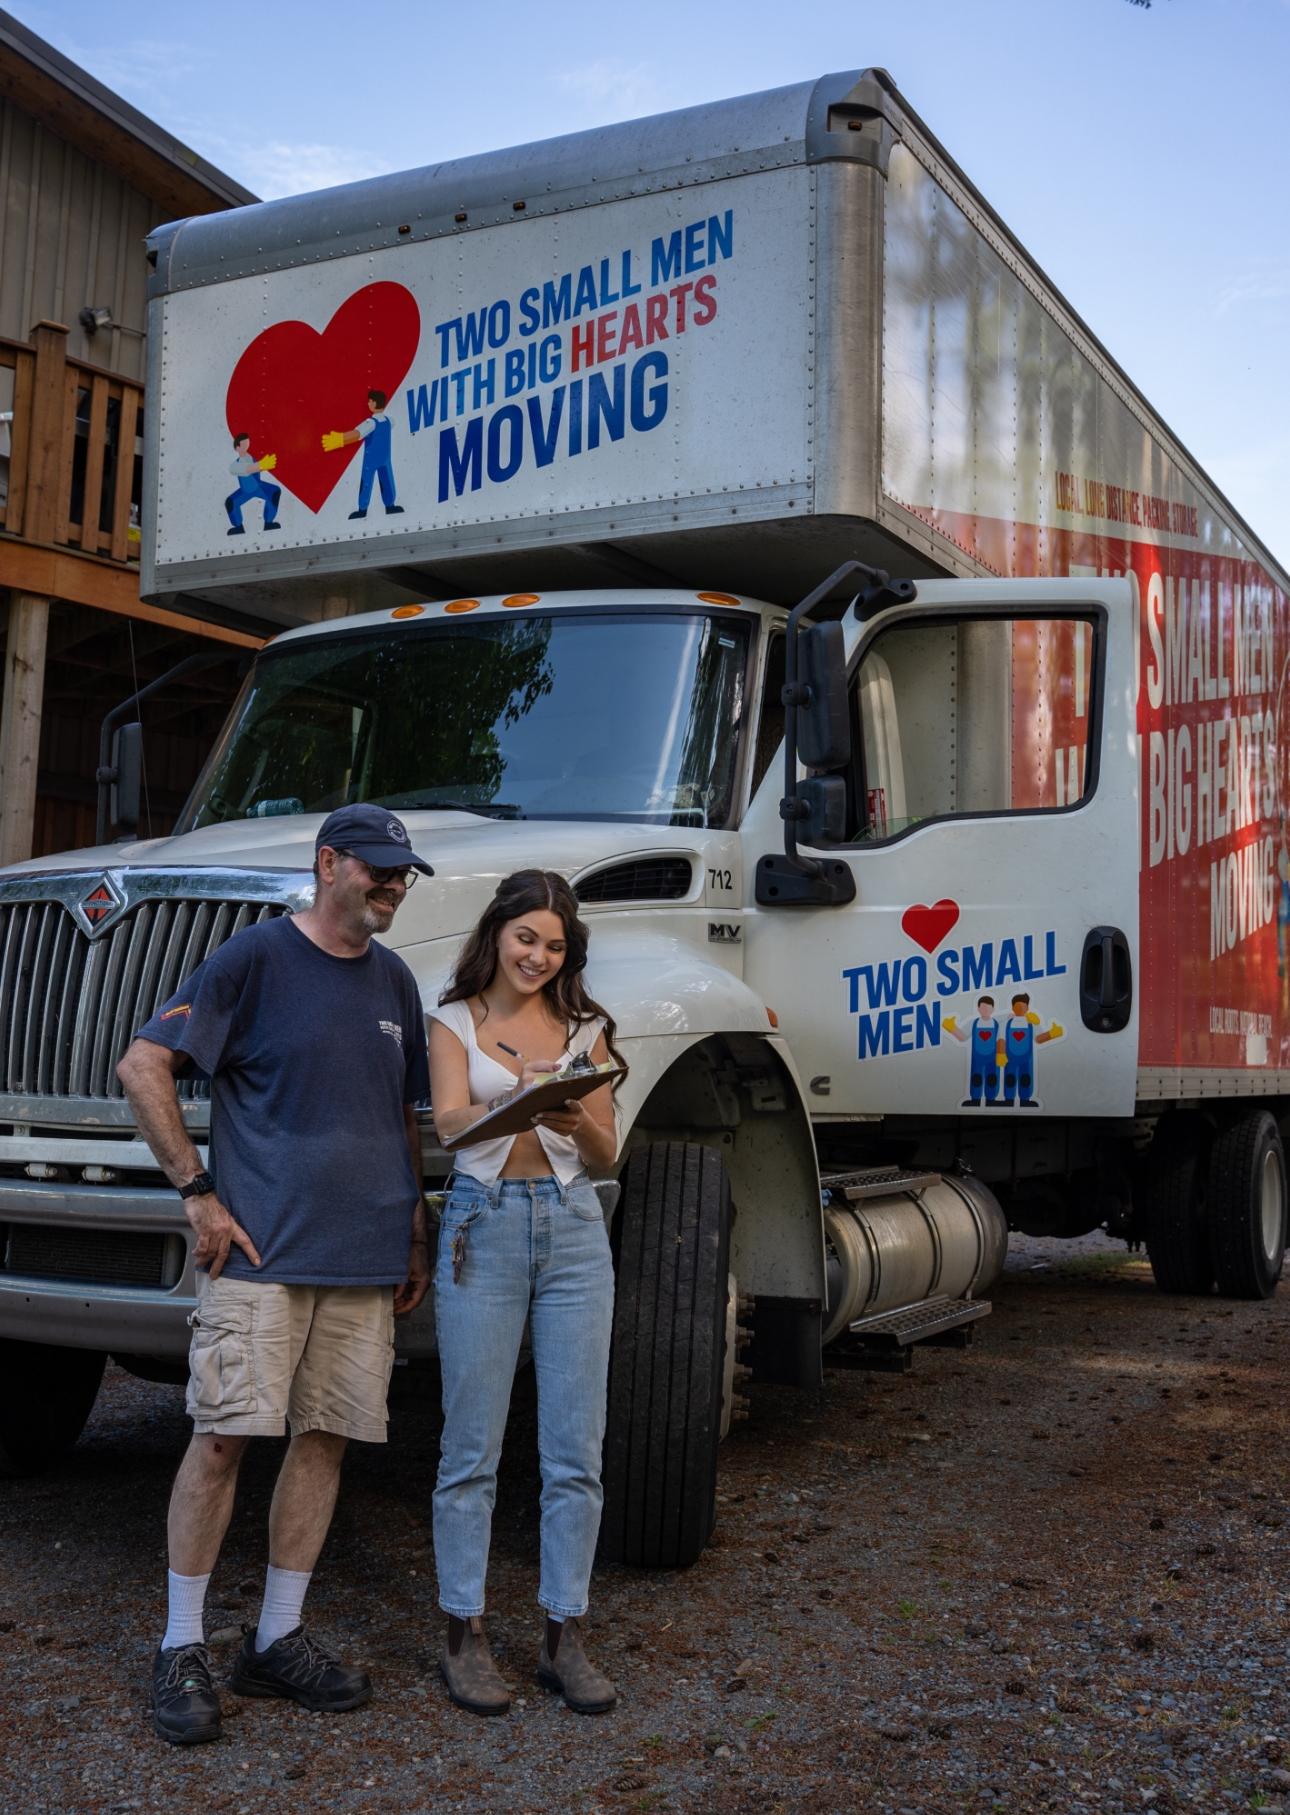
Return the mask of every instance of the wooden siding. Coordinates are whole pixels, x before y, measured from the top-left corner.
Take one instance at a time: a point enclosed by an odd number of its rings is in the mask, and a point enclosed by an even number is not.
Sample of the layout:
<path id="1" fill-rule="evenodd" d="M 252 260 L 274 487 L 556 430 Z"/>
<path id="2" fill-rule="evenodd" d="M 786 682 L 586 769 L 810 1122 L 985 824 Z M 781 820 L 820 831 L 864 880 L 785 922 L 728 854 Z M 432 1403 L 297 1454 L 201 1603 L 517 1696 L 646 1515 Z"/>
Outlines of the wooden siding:
<path id="1" fill-rule="evenodd" d="M 7 101 L 0 97 L 0 337 L 24 341 L 38 319 L 60 321 L 69 325 L 68 355 L 137 380 L 143 377 L 147 271 L 144 238 L 167 214 L 164 208 Z M 83 306 L 108 307 L 117 326 L 89 336 L 76 319 Z M 0 409 L 12 407 L 0 397 Z"/>

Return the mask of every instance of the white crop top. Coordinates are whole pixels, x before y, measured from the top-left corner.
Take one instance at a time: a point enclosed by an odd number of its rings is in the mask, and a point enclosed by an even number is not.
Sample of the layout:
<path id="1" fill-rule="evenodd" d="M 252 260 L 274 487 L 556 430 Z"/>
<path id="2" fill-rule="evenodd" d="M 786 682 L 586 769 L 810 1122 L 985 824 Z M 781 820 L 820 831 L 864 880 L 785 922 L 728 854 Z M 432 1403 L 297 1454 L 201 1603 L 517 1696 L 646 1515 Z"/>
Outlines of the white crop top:
<path id="1" fill-rule="evenodd" d="M 516 1074 L 479 1047 L 473 1015 L 465 1000 L 431 1007 L 427 1017 L 438 1021 L 455 1034 L 466 1051 L 468 1083 L 471 1102 L 487 1104 L 493 1096 L 516 1085 Z M 488 1186 L 498 1180 L 517 1136 L 511 1135 L 483 1141 L 457 1149 L 454 1160 L 456 1170 Z M 541 1126 L 535 1130 L 557 1179 L 566 1186 L 585 1167 L 573 1140 Z M 578 1027 L 565 1050 L 565 1057 L 589 1052 L 604 1029 L 605 1019 L 598 1017 Z"/>

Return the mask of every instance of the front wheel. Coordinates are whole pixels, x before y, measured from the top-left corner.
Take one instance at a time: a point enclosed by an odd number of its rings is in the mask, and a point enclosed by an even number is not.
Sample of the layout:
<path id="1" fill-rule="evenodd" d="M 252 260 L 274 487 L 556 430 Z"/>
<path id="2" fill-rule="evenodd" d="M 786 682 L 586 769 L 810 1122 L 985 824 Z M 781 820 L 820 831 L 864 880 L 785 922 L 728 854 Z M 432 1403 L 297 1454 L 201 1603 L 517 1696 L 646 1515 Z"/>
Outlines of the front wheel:
<path id="1" fill-rule="evenodd" d="M 601 1551 L 608 1560 L 652 1568 L 681 1568 L 697 1560 L 713 1530 L 725 1367 L 731 1203 L 728 1175 L 718 1152 L 696 1143 L 657 1143 L 632 1154 L 624 1170 L 613 1238 L 617 1280 L 609 1378 Z"/>
<path id="2" fill-rule="evenodd" d="M 1276 1123 L 1270 1112 L 1261 1109 L 1228 1126 L 1215 1137 L 1210 1157 L 1209 1181 L 1211 1257 L 1220 1292 L 1229 1297 L 1259 1299 L 1272 1295 L 1280 1276 L 1286 1244 L 1287 1200 L 1284 1151 Z"/>
<path id="3" fill-rule="evenodd" d="M 98 1392 L 106 1360 L 105 1353 L 0 1339 L 0 1473 L 29 1474 L 41 1472 L 76 1442 L 88 1418 Z"/>

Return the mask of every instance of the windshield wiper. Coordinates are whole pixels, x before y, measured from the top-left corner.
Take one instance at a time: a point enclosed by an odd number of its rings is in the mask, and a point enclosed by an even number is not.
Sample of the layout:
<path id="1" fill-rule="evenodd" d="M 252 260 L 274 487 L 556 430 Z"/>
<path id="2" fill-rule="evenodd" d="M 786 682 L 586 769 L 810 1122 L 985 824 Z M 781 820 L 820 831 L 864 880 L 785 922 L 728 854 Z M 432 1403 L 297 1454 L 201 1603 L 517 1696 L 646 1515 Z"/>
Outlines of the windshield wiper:
<path id="1" fill-rule="evenodd" d="M 454 799 L 420 799 L 400 803 L 400 810 L 438 810 L 461 811 L 483 817 L 513 820 L 523 819 L 527 816 L 518 805 L 500 802 L 472 803 Z"/>

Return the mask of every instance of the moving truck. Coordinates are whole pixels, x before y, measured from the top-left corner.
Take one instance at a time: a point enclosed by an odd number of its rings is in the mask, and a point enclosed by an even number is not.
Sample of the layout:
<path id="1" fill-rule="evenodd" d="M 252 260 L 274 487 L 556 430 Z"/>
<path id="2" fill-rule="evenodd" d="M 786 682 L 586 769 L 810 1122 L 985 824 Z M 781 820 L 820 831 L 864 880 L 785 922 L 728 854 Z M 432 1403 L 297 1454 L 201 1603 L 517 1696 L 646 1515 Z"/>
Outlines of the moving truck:
<path id="1" fill-rule="evenodd" d="M 642 1564 L 691 1561 L 710 1534 L 718 1444 L 753 1378 L 818 1387 L 823 1357 L 900 1366 L 916 1341 L 966 1338 L 1014 1230 L 1144 1241 L 1162 1290 L 1259 1297 L 1275 1290 L 1287 1234 L 1283 1126 L 1290 1092 L 1287 577 L 880 71 L 869 70 L 160 228 L 151 238 L 144 593 L 269 636 L 172 836 L 138 834 L 138 723 L 115 735 L 113 839 L 0 876 L 0 1445 L 12 1466 L 34 1466 L 77 1436 L 108 1353 L 146 1375 L 181 1368 L 195 1283 L 183 1214 L 133 1127 L 114 1068 L 133 1032 L 204 955 L 245 925 L 307 901 L 316 828 L 335 805 L 364 798 L 398 812 L 433 863 L 391 931 L 431 1003 L 500 876 L 533 864 L 567 873 L 591 925 L 591 987 L 617 1018 L 632 1073 L 621 1094 L 621 1195 L 604 1190 L 619 1277 L 606 1460 L 606 1550 Z M 201 1078 L 182 1083 L 183 1116 L 201 1142 L 210 1103 Z M 432 1308 L 402 1333 L 409 1354 L 433 1351 Z M 448 1171 L 425 1115 L 426 1181 Z"/>

